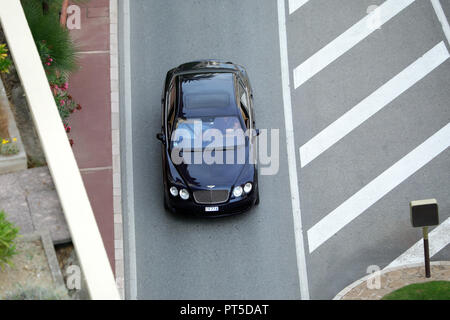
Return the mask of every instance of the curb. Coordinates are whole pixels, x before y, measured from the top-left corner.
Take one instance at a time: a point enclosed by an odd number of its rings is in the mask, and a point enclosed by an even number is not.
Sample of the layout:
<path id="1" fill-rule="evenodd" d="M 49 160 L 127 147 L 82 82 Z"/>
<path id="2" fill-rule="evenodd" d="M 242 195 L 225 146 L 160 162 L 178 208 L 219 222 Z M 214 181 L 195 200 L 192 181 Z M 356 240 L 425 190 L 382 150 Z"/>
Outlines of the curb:
<path id="1" fill-rule="evenodd" d="M 419 267 L 424 266 L 424 263 L 415 263 L 413 264 L 409 264 L 401 266 L 393 267 L 384 269 L 379 272 L 367 275 L 356 281 L 352 283 L 339 292 L 332 300 L 340 300 L 353 289 L 363 283 L 375 276 L 381 276 L 387 273 L 404 269 Z M 439 265 L 443 265 L 450 266 L 450 261 L 437 261 L 435 262 L 431 262 L 431 265 L 434 266 Z"/>
<path id="2" fill-rule="evenodd" d="M 120 152 L 120 121 L 119 98 L 119 74 L 118 41 L 118 0 L 109 0 L 110 45 L 110 78 L 111 100 L 111 122 L 112 152 L 113 174 L 113 200 L 114 222 L 114 237 L 115 259 L 115 267 L 116 285 L 123 300 L 124 298 L 124 266 L 123 235 L 122 195 L 121 185 Z"/>

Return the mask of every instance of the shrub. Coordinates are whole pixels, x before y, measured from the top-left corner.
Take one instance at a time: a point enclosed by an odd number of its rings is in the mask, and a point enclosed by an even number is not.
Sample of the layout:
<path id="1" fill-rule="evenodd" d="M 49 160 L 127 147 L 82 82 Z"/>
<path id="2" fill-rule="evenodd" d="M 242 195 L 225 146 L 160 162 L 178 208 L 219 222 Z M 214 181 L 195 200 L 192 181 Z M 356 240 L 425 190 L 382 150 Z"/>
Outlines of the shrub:
<path id="1" fill-rule="evenodd" d="M 44 14 L 42 0 L 22 0 L 23 8 L 32 34 L 41 58 L 42 62 L 49 73 L 57 72 L 66 77 L 72 72 L 77 70 L 76 55 L 76 48 L 70 36 L 69 31 L 59 24 L 59 11 L 53 9 Z M 50 56 L 52 60 L 48 65 Z"/>
<path id="2" fill-rule="evenodd" d="M 73 113 L 77 108 L 77 104 L 72 97 L 67 91 L 69 85 L 67 81 L 63 77 L 54 75 L 49 79 L 50 83 L 53 93 L 56 105 L 57 105 L 60 116 L 63 121 L 65 127 L 67 132 L 70 131 L 68 123 L 68 119 L 71 113 Z"/>
<path id="3" fill-rule="evenodd" d="M 0 143 L 0 155 L 2 155 L 6 156 L 18 154 L 20 150 L 19 151 L 19 147 L 16 141 L 18 140 L 15 137 L 13 140 L 9 140 L 3 139 Z"/>
<path id="4" fill-rule="evenodd" d="M 6 220 L 6 216 L 4 211 L 0 211 L 0 269 L 7 265 L 11 265 L 11 260 L 12 256 L 16 254 L 16 249 L 15 240 L 18 234 L 19 229 L 10 222 Z"/>
<path id="5" fill-rule="evenodd" d="M 12 62 L 8 56 L 8 49 L 6 48 L 6 44 L 0 44 L 0 73 L 9 73 L 9 69 Z"/>
<path id="6" fill-rule="evenodd" d="M 61 118 L 67 133 L 71 130 L 68 119 L 71 113 L 77 110 L 81 110 L 81 106 L 72 99 L 71 95 L 67 93 L 68 85 L 68 81 L 70 73 L 78 69 L 76 54 L 76 47 L 70 36 L 69 32 L 65 27 L 61 25 L 59 15 L 64 2 L 67 6 L 66 0 L 21 0 L 28 23 L 55 99 L 56 104 Z M 74 3 L 82 3 L 87 2 L 87 0 L 79 0 Z M 74 141 L 70 140 L 72 146 Z"/>

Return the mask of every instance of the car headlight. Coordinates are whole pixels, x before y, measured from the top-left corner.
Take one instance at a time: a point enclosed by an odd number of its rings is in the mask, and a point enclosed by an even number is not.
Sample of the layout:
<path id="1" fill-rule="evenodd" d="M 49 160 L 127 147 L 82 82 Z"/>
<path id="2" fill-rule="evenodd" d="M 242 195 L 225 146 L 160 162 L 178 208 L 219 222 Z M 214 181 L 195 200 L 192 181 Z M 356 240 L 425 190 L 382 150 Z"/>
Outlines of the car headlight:
<path id="1" fill-rule="evenodd" d="M 179 192 L 180 197 L 184 200 L 187 200 L 189 198 L 189 194 L 188 190 L 184 189 L 181 189 Z"/>
<path id="2" fill-rule="evenodd" d="M 252 189 L 252 185 L 251 183 L 247 183 L 245 184 L 243 189 L 246 194 L 250 193 Z"/>
<path id="3" fill-rule="evenodd" d="M 169 190 L 172 196 L 176 197 L 176 195 L 177 197 L 179 193 L 177 188 L 173 186 L 169 189 Z"/>
<path id="4" fill-rule="evenodd" d="M 236 186 L 233 190 L 233 194 L 235 198 L 236 196 L 236 198 L 241 196 L 243 192 L 243 188 L 240 186 Z"/>

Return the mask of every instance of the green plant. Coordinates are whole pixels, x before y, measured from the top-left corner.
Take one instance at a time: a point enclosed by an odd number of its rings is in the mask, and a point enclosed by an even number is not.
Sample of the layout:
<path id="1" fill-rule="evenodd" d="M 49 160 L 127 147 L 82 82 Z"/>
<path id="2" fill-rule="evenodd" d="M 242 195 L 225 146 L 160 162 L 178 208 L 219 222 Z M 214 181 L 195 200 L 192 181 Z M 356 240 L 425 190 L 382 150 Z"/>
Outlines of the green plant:
<path id="1" fill-rule="evenodd" d="M 19 284 L 15 291 L 7 293 L 2 299 L 7 300 L 68 300 L 70 299 L 67 293 L 67 290 L 63 287 L 56 288 L 34 287 L 28 287 L 30 286 L 24 287 Z"/>
<path id="2" fill-rule="evenodd" d="M 1 141 L 0 146 L 0 155 L 2 155 L 6 156 L 18 154 L 20 150 L 19 151 L 19 147 L 16 141 L 18 140 L 16 139 L 12 140 L 5 140 Z"/>
<path id="3" fill-rule="evenodd" d="M 0 44 L 0 73 L 9 73 L 9 69 L 12 63 L 12 62 L 8 56 L 8 49 L 6 48 L 6 44 Z"/>
<path id="4" fill-rule="evenodd" d="M 0 269 L 7 265 L 11 265 L 11 259 L 16 253 L 17 255 L 16 249 L 15 240 L 18 234 L 19 229 L 10 222 L 6 220 L 6 215 L 4 211 L 0 211 Z"/>
<path id="5" fill-rule="evenodd" d="M 68 86 L 68 82 L 62 77 L 55 77 L 50 80 L 50 84 L 54 95 L 55 100 L 61 119 L 62 119 L 66 129 L 69 133 L 70 130 L 68 126 L 68 119 L 70 115 L 77 107 L 77 103 L 73 99 L 71 95 L 67 92 Z"/>
<path id="6" fill-rule="evenodd" d="M 73 100 L 71 95 L 67 92 L 68 86 L 68 81 L 70 73 L 77 70 L 76 47 L 71 38 L 69 32 L 64 26 L 60 24 L 59 14 L 65 0 L 21 0 L 23 5 L 25 14 L 29 25 L 45 71 L 54 96 L 57 107 L 67 133 L 71 130 L 68 119 L 71 113 L 77 110 L 81 110 L 81 106 Z M 87 0 L 80 0 L 75 2 L 82 3 L 87 2 Z M 73 140 L 69 139 L 72 146 Z"/>
<path id="7" fill-rule="evenodd" d="M 76 47 L 70 36 L 69 31 L 59 24 L 59 11 L 55 9 L 52 5 L 46 14 L 44 13 L 42 0 L 22 0 L 23 8 L 32 34 L 43 63 L 49 73 L 58 72 L 66 78 L 74 71 L 78 68 L 77 64 Z M 52 60 L 51 64 L 48 60 L 50 56 Z"/>
<path id="8" fill-rule="evenodd" d="M 67 0 L 39 0 L 39 1 L 42 5 L 42 6 L 44 13 L 46 13 L 53 10 L 59 11 L 61 9 L 64 2 L 67 2 Z M 73 0 L 70 2 L 77 4 L 84 4 L 90 1 L 91 0 Z"/>
<path id="9" fill-rule="evenodd" d="M 432 281 L 430 282 L 420 283 L 408 285 L 393 292 L 383 297 L 382 300 L 450 300 L 450 281 Z"/>

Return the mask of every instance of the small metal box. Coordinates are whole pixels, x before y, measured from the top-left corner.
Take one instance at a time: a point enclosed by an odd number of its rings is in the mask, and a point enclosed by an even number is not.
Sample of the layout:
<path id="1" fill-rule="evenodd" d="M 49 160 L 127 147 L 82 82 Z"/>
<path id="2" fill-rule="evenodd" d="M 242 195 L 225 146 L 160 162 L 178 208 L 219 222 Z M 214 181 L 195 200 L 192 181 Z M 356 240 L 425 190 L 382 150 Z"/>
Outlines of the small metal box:
<path id="1" fill-rule="evenodd" d="M 439 223 L 438 209 L 438 205 L 436 199 L 428 199 L 424 200 L 420 200 L 412 201 L 410 203 L 411 223 L 413 227 L 422 227 L 438 225 Z"/>

